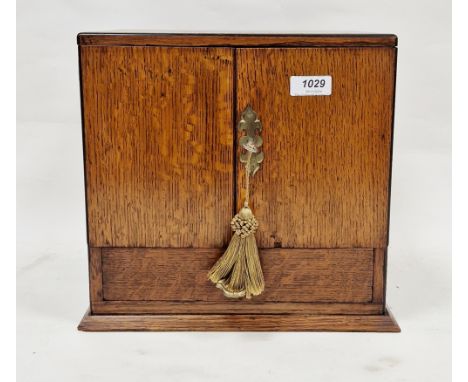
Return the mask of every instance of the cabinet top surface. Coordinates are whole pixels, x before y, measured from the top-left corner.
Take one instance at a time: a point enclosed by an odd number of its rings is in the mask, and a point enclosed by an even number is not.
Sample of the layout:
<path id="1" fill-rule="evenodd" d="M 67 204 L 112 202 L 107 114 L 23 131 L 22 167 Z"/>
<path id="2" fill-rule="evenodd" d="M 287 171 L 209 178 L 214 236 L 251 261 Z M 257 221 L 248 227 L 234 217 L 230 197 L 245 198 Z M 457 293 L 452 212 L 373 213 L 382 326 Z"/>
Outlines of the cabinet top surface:
<path id="1" fill-rule="evenodd" d="M 312 47 L 316 46 L 329 47 L 383 47 L 395 47 L 397 43 L 397 36 L 393 34 L 185 34 L 163 33 L 79 33 L 77 39 L 78 45 L 136 46 L 140 45 L 147 46 L 185 46 L 198 47 L 214 46 L 237 47 Z"/>

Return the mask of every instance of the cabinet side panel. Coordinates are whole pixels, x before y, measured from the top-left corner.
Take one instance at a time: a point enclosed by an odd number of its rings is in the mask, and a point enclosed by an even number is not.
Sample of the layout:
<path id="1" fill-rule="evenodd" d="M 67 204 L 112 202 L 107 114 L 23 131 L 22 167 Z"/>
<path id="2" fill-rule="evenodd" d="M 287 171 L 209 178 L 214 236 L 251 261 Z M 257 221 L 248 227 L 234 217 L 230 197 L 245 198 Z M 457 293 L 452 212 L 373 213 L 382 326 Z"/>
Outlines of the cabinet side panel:
<path id="1" fill-rule="evenodd" d="M 111 47 L 90 46 L 81 48 L 81 60 L 85 135 L 89 244 L 94 247 L 223 247 L 229 239 L 229 223 L 233 207 L 232 193 L 233 185 L 232 113 L 233 95 L 233 54 L 231 49 L 222 48 Z"/>
<path id="2" fill-rule="evenodd" d="M 239 49 L 237 55 L 237 115 L 250 103 L 263 125 L 262 135 L 265 158 L 262 167 L 253 180 L 251 198 L 254 212 L 260 224 L 257 237 L 260 247 L 307 248 L 387 247 L 389 179 L 394 82 L 395 48 L 279 48 L 275 49 Z M 332 94 L 328 96 L 290 96 L 290 76 L 328 75 L 332 77 Z M 243 177 L 238 177 L 238 188 L 243 189 Z"/>

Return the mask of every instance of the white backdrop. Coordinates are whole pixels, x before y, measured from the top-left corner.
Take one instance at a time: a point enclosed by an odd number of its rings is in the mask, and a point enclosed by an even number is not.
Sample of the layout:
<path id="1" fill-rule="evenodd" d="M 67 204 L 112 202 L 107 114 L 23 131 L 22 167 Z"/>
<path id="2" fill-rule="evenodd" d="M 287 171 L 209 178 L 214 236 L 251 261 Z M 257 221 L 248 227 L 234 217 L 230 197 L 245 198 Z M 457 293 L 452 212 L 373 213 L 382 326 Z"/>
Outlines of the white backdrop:
<path id="1" fill-rule="evenodd" d="M 338 0 L 318 1 L 296 0 L 180 1 L 18 0 L 17 55 L 17 132 L 18 234 L 17 245 L 18 381 L 114 381 L 237 381 L 241 380 L 300 381 L 407 381 L 442 382 L 450 379 L 450 179 L 450 124 L 451 92 L 450 1 L 434 0 Z M 388 302 L 402 328 L 402 334 L 316 333 L 79 333 L 75 328 L 88 302 L 85 221 L 76 35 L 80 31 L 106 31 L 132 29 L 177 32 L 295 33 L 342 32 L 393 33 L 399 35 L 399 44 L 388 284 Z"/>

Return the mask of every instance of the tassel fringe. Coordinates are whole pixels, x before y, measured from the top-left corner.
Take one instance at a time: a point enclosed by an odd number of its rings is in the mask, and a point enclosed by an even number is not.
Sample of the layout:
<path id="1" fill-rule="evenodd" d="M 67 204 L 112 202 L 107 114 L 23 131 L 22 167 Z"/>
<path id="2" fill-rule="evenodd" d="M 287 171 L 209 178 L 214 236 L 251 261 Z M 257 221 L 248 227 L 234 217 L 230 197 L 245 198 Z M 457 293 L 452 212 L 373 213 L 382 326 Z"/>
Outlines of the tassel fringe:
<path id="1" fill-rule="evenodd" d="M 264 289 L 264 279 L 255 238 L 254 233 L 259 226 L 249 207 L 245 207 L 232 219 L 231 224 L 234 234 L 224 254 L 215 264 L 209 272 L 208 277 L 218 288 L 222 290 L 225 296 L 231 298 L 245 298 L 249 299 L 262 293 Z"/>

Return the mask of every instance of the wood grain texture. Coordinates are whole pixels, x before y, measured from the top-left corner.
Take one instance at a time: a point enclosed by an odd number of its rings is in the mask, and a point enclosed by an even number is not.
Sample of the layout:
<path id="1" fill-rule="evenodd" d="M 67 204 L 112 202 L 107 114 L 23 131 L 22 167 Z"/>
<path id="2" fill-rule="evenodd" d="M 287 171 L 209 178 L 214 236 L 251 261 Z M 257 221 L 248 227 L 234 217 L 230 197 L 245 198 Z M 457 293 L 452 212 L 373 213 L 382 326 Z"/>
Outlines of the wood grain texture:
<path id="1" fill-rule="evenodd" d="M 230 235 L 229 223 L 233 207 L 232 193 L 233 185 L 232 113 L 233 97 L 233 54 L 231 49 L 221 48 L 102 47 L 81 47 L 81 66 L 82 74 L 85 142 L 89 244 L 93 247 L 117 246 L 128 247 L 222 247 L 228 242 Z"/>
<path id="2" fill-rule="evenodd" d="M 87 312 L 77 329 L 85 331 L 357 331 L 380 332 L 400 332 L 400 328 L 390 313 L 379 315 L 304 315 L 296 314 L 274 315 L 91 315 Z"/>
<path id="3" fill-rule="evenodd" d="M 385 265 L 386 249 L 376 248 L 374 251 L 374 265 L 373 288 L 373 303 L 380 304 L 384 305 L 385 301 Z"/>
<path id="4" fill-rule="evenodd" d="M 133 301 L 143 300 L 166 301 L 177 301 L 228 302 L 221 292 L 207 279 L 207 272 L 221 254 L 221 250 L 148 249 L 102 248 L 103 294 L 104 300 Z M 372 298 L 373 258 L 373 249 L 309 250 L 292 250 L 273 249 L 261 251 L 261 259 L 265 280 L 265 292 L 252 300 L 258 302 L 266 301 L 274 302 L 370 302 Z M 232 304 L 248 304 L 249 301 L 230 300 Z"/>
<path id="5" fill-rule="evenodd" d="M 380 314 L 384 311 L 382 304 L 366 303 L 325 303 L 281 302 L 261 302 L 254 300 L 249 301 L 243 300 L 235 301 L 227 300 L 223 302 L 177 301 L 101 301 L 92 303 L 92 310 L 93 314 L 298 314 L 358 314 L 362 315 L 369 314 Z"/>
<path id="6" fill-rule="evenodd" d="M 399 327 L 385 308 L 386 251 L 388 234 L 393 107 L 397 41 L 395 35 L 207 35 L 91 33 L 79 35 L 89 255 L 90 310 L 78 328 L 93 331 L 110 330 L 399 331 Z M 238 158 L 235 126 L 242 110 L 250 103 L 263 123 L 265 161 L 252 183 L 252 207 L 261 227 L 257 233 L 266 284 L 265 293 L 251 300 L 228 300 L 207 279 L 208 270 L 222 253 L 231 236 L 229 221 L 241 203 L 243 174 Z M 293 75 L 332 75 L 334 92 L 328 97 L 293 97 L 289 95 L 289 77 Z"/>
<path id="7" fill-rule="evenodd" d="M 85 45 L 153 45 L 176 46 L 229 46 L 233 47 L 252 46 L 266 46 L 270 47 L 293 46 L 339 46 L 343 47 L 366 46 L 395 46 L 397 43 L 397 36 L 390 34 L 316 34 L 277 35 L 219 34 L 175 34 L 153 33 L 80 33 L 77 38 L 78 44 Z"/>
<path id="8" fill-rule="evenodd" d="M 90 299 L 91 303 L 101 301 L 103 300 L 103 290 L 102 277 L 101 248 L 89 248 L 89 279 Z"/>
<path id="9" fill-rule="evenodd" d="M 355 48 L 345 49 L 333 48 L 279 49 L 237 49 L 237 116 L 250 103 L 262 122 L 265 160 L 252 182 L 251 200 L 254 212 L 260 224 L 256 239 L 260 247 L 309 248 L 387 247 L 389 183 L 394 82 L 395 48 Z M 332 75 L 333 89 L 331 96 L 312 96 L 294 97 L 289 95 L 289 78 L 294 75 Z M 242 188 L 243 176 L 238 176 L 238 189 Z M 240 207 L 242 193 L 236 202 Z"/>

